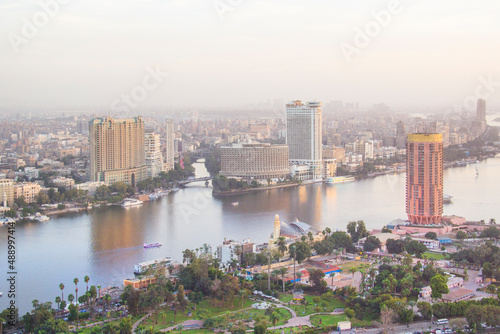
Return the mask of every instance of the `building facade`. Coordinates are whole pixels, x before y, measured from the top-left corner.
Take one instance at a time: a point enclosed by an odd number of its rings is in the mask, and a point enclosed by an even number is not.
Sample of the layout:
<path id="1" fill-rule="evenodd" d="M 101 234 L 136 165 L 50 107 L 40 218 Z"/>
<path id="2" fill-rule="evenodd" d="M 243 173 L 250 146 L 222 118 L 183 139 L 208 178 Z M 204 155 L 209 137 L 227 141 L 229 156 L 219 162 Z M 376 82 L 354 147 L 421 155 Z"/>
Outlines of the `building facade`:
<path id="1" fill-rule="evenodd" d="M 173 120 L 167 118 L 166 123 L 166 157 L 167 170 L 169 170 L 174 169 L 175 147 L 174 143 L 175 139 L 174 130 L 174 124 Z"/>
<path id="2" fill-rule="evenodd" d="M 221 169 L 220 174 L 227 177 L 236 178 L 242 178 L 248 180 L 284 179 L 290 173 L 288 149 L 287 145 L 274 145 L 263 143 L 257 144 L 235 144 L 221 148 Z"/>
<path id="3" fill-rule="evenodd" d="M 163 157 L 161 151 L 160 136 L 152 132 L 145 132 L 145 161 L 147 168 L 147 177 L 152 178 L 156 177 L 163 169 Z"/>
<path id="4" fill-rule="evenodd" d="M 21 198 L 19 197 L 23 197 L 27 204 L 28 203 L 32 203 L 36 201 L 36 197 L 39 193 L 41 191 L 41 187 L 39 184 L 30 182 L 25 182 L 27 183 L 22 183 L 14 184 L 13 189 L 14 187 L 14 199 Z"/>
<path id="5" fill-rule="evenodd" d="M 321 102 L 308 102 L 304 105 L 302 101 L 296 100 L 286 105 L 287 125 L 287 138 L 286 142 L 289 148 L 289 161 L 291 165 L 305 165 L 310 167 L 310 180 L 315 181 L 320 181 L 323 179 L 322 166 L 322 106 Z"/>
<path id="6" fill-rule="evenodd" d="M 414 224 L 430 225 L 432 224 L 437 225 L 441 223 L 443 211 L 443 149 L 442 134 L 417 134 L 408 134 L 407 147 L 407 169 L 406 192 L 406 211 L 410 222 Z"/>
<path id="7" fill-rule="evenodd" d="M 1 204 L 4 205 L 4 204 L 10 206 L 14 201 L 14 193 L 13 180 L 11 179 L 0 179 L 0 192 Z"/>
<path id="8" fill-rule="evenodd" d="M 122 182 L 134 186 L 147 177 L 147 168 L 145 163 L 144 140 L 144 123 L 141 117 L 136 117 L 129 119 L 124 119 L 102 118 L 92 119 L 89 123 L 90 165 L 89 178 L 91 182 L 102 181 L 111 184 L 117 182 Z"/>

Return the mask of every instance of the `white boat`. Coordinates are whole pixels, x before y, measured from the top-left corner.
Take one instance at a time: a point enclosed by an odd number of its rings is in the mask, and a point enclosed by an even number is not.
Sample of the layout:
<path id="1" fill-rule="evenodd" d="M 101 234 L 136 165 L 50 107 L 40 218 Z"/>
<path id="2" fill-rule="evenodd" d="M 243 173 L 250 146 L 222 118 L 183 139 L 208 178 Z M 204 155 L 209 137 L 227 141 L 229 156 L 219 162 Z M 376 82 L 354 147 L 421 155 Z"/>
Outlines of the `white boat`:
<path id="1" fill-rule="evenodd" d="M 167 267 L 173 263 L 173 261 L 171 257 L 165 257 L 159 259 L 142 262 L 134 266 L 134 274 L 139 275 L 145 273 L 148 269 L 152 269 L 160 267 Z"/>
<path id="2" fill-rule="evenodd" d="M 151 194 L 147 197 L 149 197 L 149 200 L 155 200 L 159 198 L 159 195 L 155 194 Z"/>
<path id="3" fill-rule="evenodd" d="M 40 222 L 45 222 L 51 219 L 47 216 L 43 215 L 39 215 L 38 217 L 37 215 L 35 219 Z"/>
<path id="4" fill-rule="evenodd" d="M 3 292 L 0 292 L 0 297 L 4 296 L 3 295 Z"/>
<path id="5" fill-rule="evenodd" d="M 452 200 L 453 197 L 447 194 L 444 194 L 443 197 L 443 203 L 445 204 L 449 204 L 453 201 Z"/>
<path id="6" fill-rule="evenodd" d="M 326 181 L 326 183 L 331 184 L 341 183 L 352 182 L 356 180 L 354 177 L 350 176 L 340 176 L 336 177 L 328 177 Z"/>
<path id="7" fill-rule="evenodd" d="M 232 202 L 231 205 L 234 206 L 238 206 L 239 204 L 239 202 Z"/>
<path id="8" fill-rule="evenodd" d="M 139 206 L 143 205 L 143 201 L 138 200 L 136 199 L 130 198 L 126 198 L 122 201 L 124 202 L 120 205 L 123 207 L 128 207 Z"/>
<path id="9" fill-rule="evenodd" d="M 476 168 L 476 174 L 478 177 L 479 173 L 478 168 L 476 166 L 475 170 Z"/>

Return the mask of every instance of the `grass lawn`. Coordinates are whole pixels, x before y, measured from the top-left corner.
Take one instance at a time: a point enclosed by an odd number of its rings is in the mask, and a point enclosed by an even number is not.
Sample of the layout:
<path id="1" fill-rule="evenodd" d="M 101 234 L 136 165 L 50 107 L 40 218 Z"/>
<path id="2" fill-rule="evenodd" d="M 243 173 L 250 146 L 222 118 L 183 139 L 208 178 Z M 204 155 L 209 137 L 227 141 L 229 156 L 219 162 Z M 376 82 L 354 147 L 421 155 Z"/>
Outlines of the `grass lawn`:
<path id="1" fill-rule="evenodd" d="M 435 260 L 443 260 L 445 258 L 443 254 L 439 253 L 426 252 L 422 255 L 425 256 L 426 256 L 430 259 Z"/>
<path id="2" fill-rule="evenodd" d="M 338 266 L 342 269 L 344 274 L 349 273 L 349 269 L 355 267 L 355 268 L 359 267 L 364 264 L 370 265 L 371 264 L 370 262 L 360 261 L 348 261 L 350 262 L 343 263 L 339 265 Z"/>
<path id="3" fill-rule="evenodd" d="M 338 322 L 342 321 L 346 321 L 348 320 L 347 316 L 343 315 L 314 315 L 312 316 L 311 317 L 311 322 L 315 327 L 320 326 L 320 319 L 321 321 L 321 326 L 336 326 Z"/>
<path id="4" fill-rule="evenodd" d="M 305 299 L 307 300 L 308 304 L 307 306 L 301 305 L 289 305 L 289 307 L 295 311 L 298 316 L 303 316 L 315 313 L 324 312 L 328 313 L 333 311 L 336 308 L 344 308 L 345 304 L 342 300 L 336 299 L 331 300 L 333 301 L 324 301 L 325 304 L 323 306 L 323 300 L 319 303 L 318 307 L 320 307 L 320 311 L 318 312 L 314 309 L 317 307 L 312 299 L 316 296 L 310 295 L 304 295 Z M 292 295 L 288 294 L 280 295 L 280 300 L 285 303 L 287 303 L 292 300 Z"/>
<path id="5" fill-rule="evenodd" d="M 202 320 L 197 315 L 197 311 L 190 308 L 195 304 L 189 303 L 187 308 L 184 312 L 178 311 L 174 321 L 174 312 L 170 310 L 170 308 L 159 309 L 158 324 L 155 324 L 153 317 L 150 317 L 141 325 L 148 329 L 152 327 L 157 330 L 176 325 L 190 319 L 195 319 Z M 234 298 L 232 305 L 222 305 L 219 301 L 212 299 L 206 299 L 199 303 L 197 310 L 205 309 L 209 311 L 209 317 L 221 316 L 225 316 L 227 312 L 230 312 L 228 316 L 231 319 L 237 320 L 246 319 L 245 313 L 240 312 L 241 308 L 241 299 L 237 298 Z M 251 307 L 254 301 L 248 299 L 244 299 L 243 308 Z M 193 315 L 191 318 L 187 316 L 190 309 Z"/>

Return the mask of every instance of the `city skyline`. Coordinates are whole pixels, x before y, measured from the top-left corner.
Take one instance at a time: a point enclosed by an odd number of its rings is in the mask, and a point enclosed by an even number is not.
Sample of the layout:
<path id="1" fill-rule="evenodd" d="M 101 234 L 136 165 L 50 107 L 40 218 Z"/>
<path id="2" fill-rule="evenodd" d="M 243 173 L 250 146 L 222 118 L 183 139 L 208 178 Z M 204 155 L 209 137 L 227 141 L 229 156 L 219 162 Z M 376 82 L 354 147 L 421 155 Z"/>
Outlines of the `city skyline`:
<path id="1" fill-rule="evenodd" d="M 215 6 L 218 1 L 150 1 L 143 3 L 130 0 L 103 4 L 95 1 L 60 3 L 50 11 L 30 1 L 7 2 L 1 5 L 0 26 L 2 60 L 0 68 L 3 74 L 0 96 L 4 108 L 27 110 L 31 108 L 97 108 L 118 112 L 124 116 L 157 108 L 233 108 L 258 101 L 279 98 L 286 101 L 300 95 L 305 100 L 330 100 L 358 101 L 363 107 L 383 102 L 397 109 L 463 107 L 471 109 L 469 97 L 486 99 L 491 109 L 500 106 L 500 95 L 497 91 L 500 76 L 495 69 L 499 51 L 494 42 L 500 33 L 500 25 L 494 21 L 500 8 L 496 2 L 483 0 L 478 3 L 459 1 L 452 6 L 428 1 L 396 1 L 398 5 L 393 8 L 388 1 L 364 2 L 355 4 L 320 1 L 306 5 L 298 1 L 280 1 L 270 4 L 263 1 L 239 3 L 221 10 Z M 137 86 L 145 88 L 147 96 L 138 95 L 128 104 L 123 96 L 132 95 Z M 49 16 L 48 22 L 32 20 Z M 374 32 L 365 34 L 371 26 Z"/>

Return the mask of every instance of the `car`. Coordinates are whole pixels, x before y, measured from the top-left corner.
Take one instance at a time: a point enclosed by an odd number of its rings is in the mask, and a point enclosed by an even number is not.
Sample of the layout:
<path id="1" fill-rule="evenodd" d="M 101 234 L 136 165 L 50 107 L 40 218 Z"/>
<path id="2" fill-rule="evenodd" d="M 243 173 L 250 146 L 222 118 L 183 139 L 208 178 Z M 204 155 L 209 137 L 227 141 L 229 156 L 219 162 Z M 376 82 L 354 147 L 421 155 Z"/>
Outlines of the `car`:
<path id="1" fill-rule="evenodd" d="M 445 329 L 444 333 L 446 334 L 450 334 L 454 333 L 452 329 Z"/>

